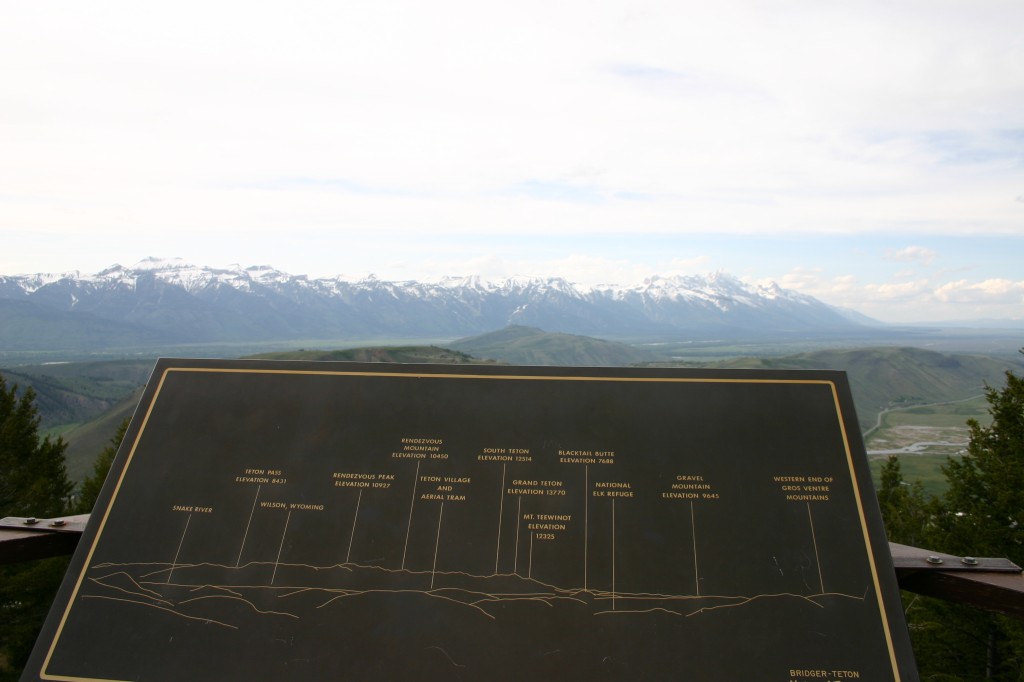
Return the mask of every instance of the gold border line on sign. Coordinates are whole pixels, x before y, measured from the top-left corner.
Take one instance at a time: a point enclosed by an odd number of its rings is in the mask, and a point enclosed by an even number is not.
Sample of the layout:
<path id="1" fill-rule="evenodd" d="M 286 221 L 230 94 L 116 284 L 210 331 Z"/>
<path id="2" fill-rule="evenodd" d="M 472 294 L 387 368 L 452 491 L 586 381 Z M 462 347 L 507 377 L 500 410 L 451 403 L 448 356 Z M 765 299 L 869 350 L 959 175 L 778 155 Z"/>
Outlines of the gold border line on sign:
<path id="1" fill-rule="evenodd" d="M 60 680 L 72 682 L 86 682 L 90 680 L 98 680 L 104 678 L 85 678 L 73 676 L 50 675 L 46 672 L 74 602 L 77 596 L 98 544 L 129 466 L 134 456 L 164 384 L 169 370 L 165 370 L 154 394 L 134 442 L 110 500 L 102 518 L 96 534 L 69 600 L 43 664 L 40 677 L 49 680 Z"/>
<path id="2" fill-rule="evenodd" d="M 899 682 L 900 678 L 897 661 L 882 594 L 878 581 L 877 570 L 873 553 L 871 549 L 870 539 L 865 518 L 863 505 L 857 480 L 846 428 L 839 407 L 839 400 L 836 386 L 832 384 L 832 391 L 839 418 L 839 424 L 851 478 L 854 483 L 853 489 L 867 555 L 876 589 L 876 597 L 882 617 L 882 624 L 888 646 L 891 665 L 897 682 Z"/>
<path id="3" fill-rule="evenodd" d="M 447 373 L 265 369 L 193 367 L 169 367 L 164 370 L 114 489 L 62 617 L 43 663 L 39 678 L 64 682 L 128 682 L 107 679 L 50 674 L 46 672 L 100 540 L 124 480 L 168 376 L 171 372 L 321 376 L 380 377 L 423 379 L 457 379 L 531 381 L 580 381 L 622 383 L 692 383 L 814 385 L 829 386 L 832 396 L 852 484 L 856 506 L 895 682 L 900 682 L 901 678 L 869 534 L 851 449 L 835 382 L 823 379 L 745 379 L 678 377 L 648 377 L 533 375 L 502 375 Z"/>

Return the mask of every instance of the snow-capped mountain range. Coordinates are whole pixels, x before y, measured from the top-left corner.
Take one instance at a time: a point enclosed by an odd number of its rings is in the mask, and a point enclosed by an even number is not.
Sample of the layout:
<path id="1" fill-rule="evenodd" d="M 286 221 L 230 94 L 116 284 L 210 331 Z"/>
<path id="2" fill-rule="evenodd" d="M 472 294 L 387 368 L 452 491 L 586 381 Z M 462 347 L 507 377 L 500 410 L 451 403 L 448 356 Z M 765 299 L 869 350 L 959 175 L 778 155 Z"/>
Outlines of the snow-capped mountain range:
<path id="1" fill-rule="evenodd" d="M 743 338 L 844 333 L 864 328 L 846 313 L 809 296 L 774 285 L 754 286 L 722 272 L 701 276 L 651 277 L 634 286 L 579 287 L 561 278 L 511 278 L 494 282 L 475 277 L 451 277 L 435 282 L 332 278 L 316 279 L 285 273 L 268 266 L 197 267 L 182 261 L 149 258 L 129 267 L 115 265 L 96 274 L 71 273 L 0 276 L 0 339 L 8 347 L 29 328 L 36 329 L 44 348 L 60 342 L 53 334 L 92 337 L 97 344 L 188 343 L 287 340 L 455 337 L 485 333 L 513 324 L 538 327 L 550 331 L 618 338 Z"/>

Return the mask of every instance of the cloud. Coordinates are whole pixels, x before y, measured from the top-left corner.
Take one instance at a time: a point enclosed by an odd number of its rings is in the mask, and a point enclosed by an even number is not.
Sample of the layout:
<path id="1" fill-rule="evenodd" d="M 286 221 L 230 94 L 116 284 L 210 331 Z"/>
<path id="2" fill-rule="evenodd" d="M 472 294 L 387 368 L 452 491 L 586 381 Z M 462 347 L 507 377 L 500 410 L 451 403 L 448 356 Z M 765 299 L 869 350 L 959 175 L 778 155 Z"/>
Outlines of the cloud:
<path id="1" fill-rule="evenodd" d="M 849 307 L 855 307 L 864 300 L 862 288 L 858 286 L 856 276 L 848 274 L 842 275 L 828 275 L 823 267 L 796 267 L 777 279 L 769 278 L 745 279 L 751 282 L 765 286 L 775 283 L 786 289 L 790 289 L 804 293 L 834 305 Z"/>
<path id="2" fill-rule="evenodd" d="M 506 194 L 513 195 L 521 195 L 544 201 L 552 201 L 573 203 L 592 204 L 604 203 L 608 198 L 599 188 L 591 185 L 554 181 L 526 180 L 509 189 Z"/>
<path id="3" fill-rule="evenodd" d="M 525 0 L 501 4 L 391 0 L 369 3 L 304 2 L 300 12 L 266 4 L 180 2 L 165 6 L 100 0 L 90 4 L 7 3 L 0 7 L 0 62 L 19 65 L 0 72 L 0 225 L 5 225 L 4 271 L 32 272 L 95 267 L 173 252 L 196 262 L 270 262 L 286 270 L 324 276 L 359 269 L 406 280 L 462 273 L 560 275 L 581 283 L 633 283 L 647 276 L 719 269 L 760 279 L 785 271 L 779 284 L 872 314 L 944 316 L 943 309 L 971 312 L 971 300 L 1001 300 L 993 282 L 1016 276 L 1015 265 L 949 247 L 935 235 L 1009 235 L 983 243 L 1019 244 L 1024 95 L 1023 3 L 766 2 L 762 0 L 607 2 Z M 864 252 L 884 258 L 808 256 L 798 239 L 752 254 L 772 238 L 793 236 L 855 239 Z M 946 278 L 974 277 L 962 284 L 906 272 L 940 261 L 948 274 L 959 264 L 975 268 Z M 887 261 L 905 263 L 898 277 L 885 268 Z"/>
<path id="4" fill-rule="evenodd" d="M 652 275 L 671 276 L 705 272 L 709 259 L 706 255 L 689 258 L 668 258 L 655 263 L 578 253 L 547 257 L 532 255 L 502 256 L 492 252 L 478 257 L 447 259 L 440 255 L 425 262 L 422 258 L 416 265 L 419 271 L 429 272 L 424 279 L 433 280 L 452 275 L 478 275 L 487 280 L 499 280 L 514 276 L 545 277 L 557 276 L 584 287 L 608 285 L 634 286 Z M 399 279 L 406 278 L 395 271 L 390 271 L 389 275 Z"/>
<path id="5" fill-rule="evenodd" d="M 704 255 L 699 255 L 689 258 L 672 258 L 669 262 L 669 269 L 665 274 L 693 274 L 694 272 L 706 269 L 711 260 L 710 256 Z"/>
<path id="6" fill-rule="evenodd" d="M 855 291 L 846 304 L 864 313 L 890 322 L 945 321 L 986 319 L 1020 319 L 1024 311 L 1024 281 L 996 278 L 973 282 L 964 279 L 942 282 L 927 278 L 921 278 L 903 282 L 870 283 Z"/>
<path id="7" fill-rule="evenodd" d="M 935 292 L 935 298 L 944 303 L 973 305 L 978 304 L 990 305 L 997 304 L 1024 305 L 1024 281 L 1015 281 L 1007 279 L 989 279 L 981 282 L 971 283 L 965 280 L 959 280 L 947 283 L 937 288 Z M 1017 313 L 1024 312 L 1023 306 Z"/>
<path id="8" fill-rule="evenodd" d="M 653 95 L 668 96 L 695 100 L 717 98 L 727 98 L 733 100 L 733 104 L 743 104 L 750 100 L 762 100 L 762 105 L 770 99 L 766 93 L 747 79 L 740 79 L 732 75 L 694 69 L 687 71 L 677 70 L 642 64 L 617 64 L 606 68 L 609 73 L 630 83 Z"/>
<path id="9" fill-rule="evenodd" d="M 926 265 L 930 265 L 937 255 L 935 251 L 924 247 L 916 246 L 908 246 L 901 249 L 886 249 L 884 258 L 888 260 L 903 262 L 920 262 Z"/>
<path id="10" fill-rule="evenodd" d="M 933 289 L 927 279 L 919 279 L 911 281 L 899 283 L 871 284 L 865 286 L 864 290 L 874 301 L 898 302 L 923 297 L 929 297 Z"/>
<path id="11" fill-rule="evenodd" d="M 853 275 L 833 276 L 826 276 L 824 268 L 818 267 L 811 268 L 803 267 L 798 267 L 785 274 L 778 283 L 786 288 L 803 289 L 809 289 L 834 291 L 838 288 L 847 289 L 855 279 Z"/>
<path id="12" fill-rule="evenodd" d="M 978 174 L 955 163 L 936 168 L 936 154 L 966 159 L 1008 147 L 1022 102 L 1024 75 L 1009 66 L 1024 59 L 1024 50 L 1013 28 L 1024 22 L 1024 10 L 1013 4 L 918 6 L 877 2 L 772 4 L 743 0 L 719 3 L 653 2 L 637 13 L 631 3 L 523 2 L 498 10 L 442 0 L 438 3 L 307 4 L 302 12 L 284 13 L 271 6 L 210 8 L 187 1 L 151 15 L 129 4 L 101 3 L 105 12 L 69 4 L 56 15 L 30 5 L 5 7 L 0 23 L 0 60 L 21 65 L 0 75 L 0 90 L 11 94 L 1 109 L 0 218 L 35 229 L 64 225 L 66 230 L 167 230 L 202 222 L 195 231 L 295 230 L 289 215 L 342 229 L 353 223 L 398 233 L 414 225 L 468 231 L 492 229 L 495 215 L 529 216 L 536 231 L 611 230 L 757 232 L 945 231 L 1012 232 L 1020 223 L 1005 197 L 1021 193 L 1013 168 Z M 274 198 L 259 190 L 284 178 L 312 178 L 279 186 Z M 628 200 L 609 220 L 599 208 L 610 200 Z M 585 183 L 573 178 L 578 168 L 602 169 Z M 865 144 L 865 131 L 878 131 L 876 142 Z M 332 200 L 308 198 L 311 193 L 334 194 Z M 411 200 L 389 202 L 396 191 Z"/>
<path id="13" fill-rule="evenodd" d="M 998 319 L 1019 319 L 1024 313 L 1024 281 L 1001 278 L 973 281 L 966 280 L 944 281 L 931 276 L 906 279 L 908 272 L 892 274 L 884 281 L 866 281 L 866 274 L 832 274 L 823 267 L 795 267 L 778 278 L 743 278 L 748 281 L 764 285 L 774 282 L 785 288 L 800 291 L 832 305 L 854 309 L 866 315 L 891 323 L 967 320 L 987 318 Z"/>

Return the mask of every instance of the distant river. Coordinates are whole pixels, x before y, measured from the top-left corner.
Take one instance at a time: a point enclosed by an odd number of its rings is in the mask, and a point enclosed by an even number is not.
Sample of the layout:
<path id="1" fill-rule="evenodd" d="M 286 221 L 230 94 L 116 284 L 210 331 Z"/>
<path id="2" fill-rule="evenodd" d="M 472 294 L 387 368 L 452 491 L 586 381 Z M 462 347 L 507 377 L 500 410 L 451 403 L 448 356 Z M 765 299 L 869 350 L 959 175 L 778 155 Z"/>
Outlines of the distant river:
<path id="1" fill-rule="evenodd" d="M 936 442 L 916 442 L 910 445 L 895 449 L 868 450 L 867 455 L 912 454 L 919 454 L 928 448 L 937 446 L 948 447 L 966 447 L 968 442 L 953 442 L 940 441 Z"/>

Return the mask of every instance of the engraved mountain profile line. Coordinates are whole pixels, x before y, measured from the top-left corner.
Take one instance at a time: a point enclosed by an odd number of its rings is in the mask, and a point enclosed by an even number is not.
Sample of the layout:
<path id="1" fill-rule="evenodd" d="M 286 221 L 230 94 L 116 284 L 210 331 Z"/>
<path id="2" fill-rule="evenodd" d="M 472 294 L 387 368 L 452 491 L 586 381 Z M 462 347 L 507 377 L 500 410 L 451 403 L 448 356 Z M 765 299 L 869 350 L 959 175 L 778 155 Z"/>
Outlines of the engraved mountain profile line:
<path id="1" fill-rule="evenodd" d="M 387 595 L 416 599 L 441 600 L 471 609 L 492 620 L 501 615 L 487 608 L 514 602 L 535 602 L 550 607 L 570 603 L 589 609 L 593 615 L 661 614 L 688 617 L 717 610 L 740 607 L 764 600 L 794 600 L 825 609 L 830 600 L 865 601 L 868 589 L 860 595 L 831 592 L 800 594 L 789 592 L 746 595 L 709 595 L 615 592 L 605 589 L 564 588 L 514 573 L 476 575 L 462 571 L 442 571 L 394 569 L 356 564 L 336 564 L 331 566 L 253 561 L 239 567 L 213 563 L 184 564 L 134 563 L 103 563 L 92 567 L 82 599 L 107 599 L 156 608 L 187 618 L 196 618 L 231 628 L 241 627 L 246 616 L 273 616 L 299 618 L 310 609 L 322 609 L 349 599 Z M 271 568 L 284 569 L 288 576 L 287 584 L 259 584 L 258 577 L 265 580 Z M 241 612 L 212 614 L 217 608 L 209 602 L 221 600 L 249 606 Z M 160 581 L 160 577 L 172 571 L 179 577 L 173 582 Z M 231 583 L 217 583 L 224 574 L 233 574 Z M 440 577 L 444 584 L 429 586 L 430 581 Z"/>
<path id="2" fill-rule="evenodd" d="M 534 577 L 534 532 L 530 536 L 520 560 L 519 525 L 523 515 L 520 507 L 516 511 L 515 568 L 510 572 L 499 572 L 497 560 L 494 573 L 487 575 L 438 567 L 437 560 L 445 508 L 441 502 L 431 568 L 406 568 L 403 554 L 401 568 L 347 561 L 326 565 L 281 560 L 292 512 L 288 512 L 279 540 L 277 559 L 237 561 L 235 565 L 206 561 L 193 562 L 179 561 L 194 514 L 188 514 L 172 562 L 100 562 L 90 567 L 81 599 L 104 599 L 154 608 L 186 618 L 204 620 L 235 629 L 248 617 L 264 615 L 300 618 L 311 610 L 339 606 L 347 600 L 388 595 L 417 600 L 440 600 L 471 609 L 492 620 L 510 603 L 523 602 L 584 607 L 594 615 L 660 614 L 687 617 L 771 599 L 793 599 L 824 608 L 829 599 L 865 600 L 868 588 L 860 596 L 825 590 L 820 556 L 813 557 L 819 590 L 806 583 L 807 593 L 780 592 L 751 594 L 701 594 L 695 525 L 694 529 L 693 564 L 697 578 L 693 594 L 616 590 L 615 557 L 611 557 L 611 585 L 565 587 Z M 225 614 L 220 607 L 235 607 L 238 602 L 252 609 Z M 615 554 L 614 504 L 612 500 L 611 548 Z M 807 503 L 807 521 L 813 538 L 813 514 Z M 250 516 L 242 542 L 243 550 L 253 522 Z M 417 505 L 414 497 L 409 513 L 411 518 Z M 354 536 L 358 505 L 351 530 Z M 694 524 L 692 502 L 689 516 Z M 498 536 L 498 556 L 502 546 Z"/>
<path id="3" fill-rule="evenodd" d="M 887 583 L 871 560 L 872 545 L 846 440 L 841 376 L 687 372 L 505 370 L 499 367 L 379 372 L 368 366 L 161 360 L 150 384 L 143 421 L 127 444 L 64 595 L 63 614 L 41 667 L 49 675 L 80 679 L 448 679 L 462 669 L 492 679 L 585 677 L 592 679 L 664 678 L 684 668 L 712 680 L 724 661 L 727 679 L 756 679 L 759 669 L 788 670 L 805 663 L 806 645 L 836 669 L 872 651 L 871 677 L 894 666 L 890 631 L 884 625 Z M 722 405 L 746 411 L 742 420 L 707 421 Z M 734 654 L 753 637 L 766 643 L 752 660 Z"/>

